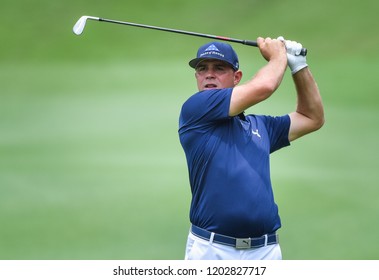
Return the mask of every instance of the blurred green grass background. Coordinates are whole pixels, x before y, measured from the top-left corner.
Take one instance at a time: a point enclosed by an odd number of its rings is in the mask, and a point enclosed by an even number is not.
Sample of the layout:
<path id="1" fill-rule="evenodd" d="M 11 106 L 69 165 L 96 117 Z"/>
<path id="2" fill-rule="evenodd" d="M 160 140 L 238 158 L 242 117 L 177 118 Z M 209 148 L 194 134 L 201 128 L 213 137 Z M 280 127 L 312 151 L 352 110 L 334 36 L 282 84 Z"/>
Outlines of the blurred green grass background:
<path id="1" fill-rule="evenodd" d="M 379 259 L 378 197 L 378 163 L 377 159 L 379 86 L 376 80 L 379 61 L 376 13 L 379 3 L 374 1 L 294 1 L 211 0 L 207 1 L 142 0 L 136 1 L 50 1 L 44 0 L 16 2 L 4 0 L 1 7 L 0 89 L 0 259 L 182 259 L 189 226 L 188 215 L 190 194 L 184 154 L 179 143 L 177 132 L 180 107 L 187 97 L 196 91 L 193 71 L 186 65 L 206 39 L 90 21 L 80 38 L 72 33 L 72 27 L 83 14 L 205 33 L 255 40 L 259 36 L 284 37 L 302 42 L 309 50 L 308 61 L 323 95 L 327 123 L 320 131 L 295 142 L 272 156 L 272 181 L 283 224 L 280 234 L 284 259 Z M 278 115 L 292 111 L 296 104 L 291 76 L 287 73 L 282 86 L 271 99 L 253 108 L 249 112 Z M 239 54 L 245 81 L 265 63 L 257 49 L 240 45 L 233 45 Z"/>

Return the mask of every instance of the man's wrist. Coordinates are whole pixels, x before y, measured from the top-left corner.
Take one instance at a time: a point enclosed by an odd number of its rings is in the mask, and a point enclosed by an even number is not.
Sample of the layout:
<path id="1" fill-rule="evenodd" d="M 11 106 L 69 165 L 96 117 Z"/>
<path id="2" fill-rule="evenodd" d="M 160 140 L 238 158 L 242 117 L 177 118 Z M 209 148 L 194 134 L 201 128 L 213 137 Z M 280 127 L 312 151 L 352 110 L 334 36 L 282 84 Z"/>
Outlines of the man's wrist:
<path id="1" fill-rule="evenodd" d="M 308 67 L 308 64 L 305 63 L 305 64 L 296 65 L 291 67 L 290 65 L 291 73 L 292 75 L 296 74 L 296 73 L 305 68 Z"/>

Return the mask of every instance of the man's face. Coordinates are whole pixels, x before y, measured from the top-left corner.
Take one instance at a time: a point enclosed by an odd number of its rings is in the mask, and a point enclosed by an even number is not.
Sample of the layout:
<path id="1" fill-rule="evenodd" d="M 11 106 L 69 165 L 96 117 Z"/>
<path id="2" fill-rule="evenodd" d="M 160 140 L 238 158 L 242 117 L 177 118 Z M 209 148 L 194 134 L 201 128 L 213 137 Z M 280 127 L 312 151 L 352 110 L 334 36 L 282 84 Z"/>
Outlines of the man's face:
<path id="1" fill-rule="evenodd" d="M 223 61 L 211 59 L 201 61 L 196 67 L 195 70 L 196 70 L 195 75 L 197 82 L 198 90 L 200 91 L 204 90 L 215 89 L 230 88 L 236 86 L 240 82 L 242 75 L 242 71 L 236 71 L 227 63 Z"/>

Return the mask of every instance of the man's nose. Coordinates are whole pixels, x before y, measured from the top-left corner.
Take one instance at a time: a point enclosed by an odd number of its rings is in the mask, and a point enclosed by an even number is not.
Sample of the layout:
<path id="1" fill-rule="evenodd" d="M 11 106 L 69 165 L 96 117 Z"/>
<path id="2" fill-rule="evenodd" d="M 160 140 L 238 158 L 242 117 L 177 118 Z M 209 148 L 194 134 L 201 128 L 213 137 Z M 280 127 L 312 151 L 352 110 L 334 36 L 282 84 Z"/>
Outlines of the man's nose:
<path id="1" fill-rule="evenodd" d="M 210 68 L 208 70 L 207 68 L 206 74 L 206 78 L 212 78 L 216 75 L 213 73 L 215 73 L 214 69 Z"/>

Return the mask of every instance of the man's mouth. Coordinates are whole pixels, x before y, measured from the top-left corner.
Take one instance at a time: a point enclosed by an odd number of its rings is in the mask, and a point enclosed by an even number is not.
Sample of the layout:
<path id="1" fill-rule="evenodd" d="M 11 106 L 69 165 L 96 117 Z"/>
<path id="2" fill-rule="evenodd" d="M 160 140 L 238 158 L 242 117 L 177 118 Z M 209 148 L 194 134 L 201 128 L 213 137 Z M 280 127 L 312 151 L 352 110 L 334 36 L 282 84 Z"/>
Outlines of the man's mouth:
<path id="1" fill-rule="evenodd" d="M 217 88 L 217 85 L 215 84 L 206 84 L 204 88 L 209 89 Z"/>

